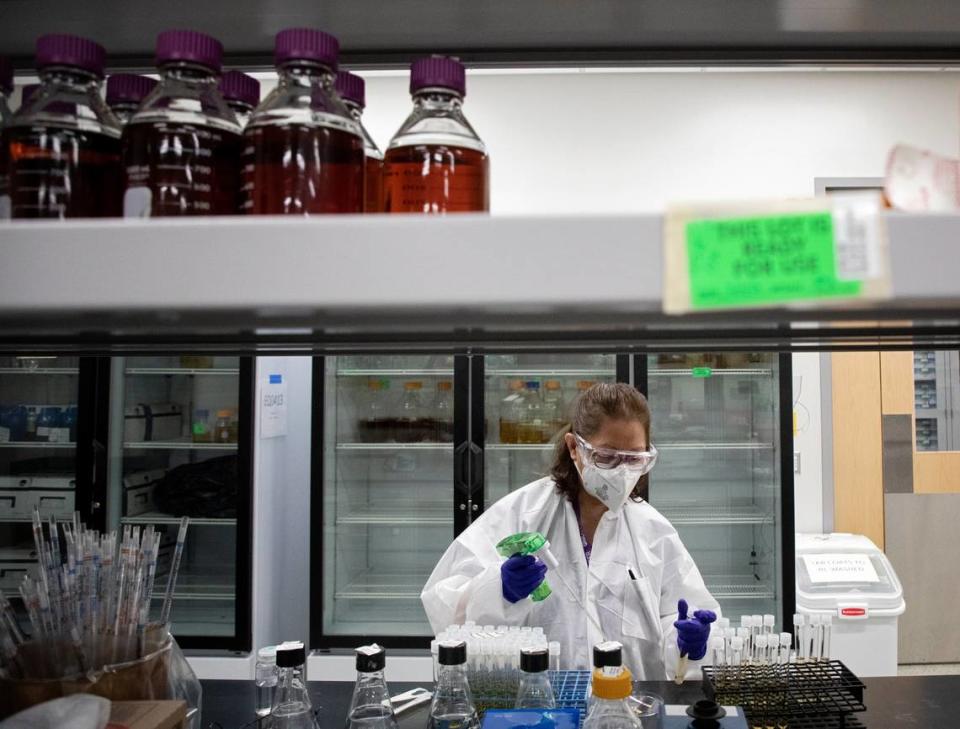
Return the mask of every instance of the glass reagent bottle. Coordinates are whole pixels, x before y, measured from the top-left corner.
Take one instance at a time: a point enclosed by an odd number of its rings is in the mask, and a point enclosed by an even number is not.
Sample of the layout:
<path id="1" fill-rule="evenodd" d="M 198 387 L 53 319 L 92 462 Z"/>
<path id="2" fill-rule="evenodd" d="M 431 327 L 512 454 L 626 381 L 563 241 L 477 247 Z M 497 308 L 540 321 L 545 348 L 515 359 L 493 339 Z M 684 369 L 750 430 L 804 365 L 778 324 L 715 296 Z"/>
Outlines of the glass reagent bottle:
<path id="1" fill-rule="evenodd" d="M 520 655 L 520 676 L 518 692 L 516 700 L 516 707 L 524 709 L 551 709 L 556 707 L 555 695 L 547 672 L 549 667 L 549 650 L 544 648 L 523 648 Z"/>
<path id="2" fill-rule="evenodd" d="M 440 214 L 459 212 L 485 212 L 489 210 L 488 155 L 484 144 L 464 116 L 462 106 L 466 91 L 464 66 L 453 58 L 430 57 L 416 60 L 411 67 L 410 89 L 414 104 L 413 111 L 390 142 L 384 160 L 384 208 L 386 212 Z"/>
<path id="3" fill-rule="evenodd" d="M 161 78 L 160 84 L 143 102 L 123 130 L 123 158 L 125 181 L 123 212 L 125 217 L 144 217 L 202 215 L 227 215 L 236 213 L 239 199 L 241 137 L 239 124 L 217 88 L 223 51 L 220 41 L 205 34 L 187 30 L 173 30 L 160 33 L 157 40 L 156 56 Z"/>
<path id="4" fill-rule="evenodd" d="M 362 116 L 365 105 L 365 82 L 363 78 L 346 71 L 339 71 L 336 77 L 335 87 L 353 118 L 360 126 L 364 141 L 365 169 L 364 168 L 365 183 L 364 213 L 375 213 L 383 211 L 383 174 L 384 156 L 362 123 Z"/>
<path id="5" fill-rule="evenodd" d="M 277 651 L 277 646 L 267 646 L 258 650 L 255 672 L 256 696 L 256 714 L 261 717 L 269 715 L 272 707 L 275 690 L 278 684 L 279 673 L 276 661 Z"/>
<path id="6" fill-rule="evenodd" d="M 384 677 L 385 657 L 385 648 L 374 644 L 356 649 L 356 669 L 358 674 L 346 722 L 346 729 L 397 729 L 397 723 L 390 700 L 390 694 Z"/>
<path id="7" fill-rule="evenodd" d="M 106 55 L 104 48 L 91 40 L 69 35 L 52 34 L 40 37 L 36 43 L 36 60 L 42 84 L 11 119 L 4 132 L 7 149 L 12 218 L 58 218 L 119 216 L 121 210 L 120 123 L 100 96 L 99 85 L 102 79 Z"/>
<path id="8" fill-rule="evenodd" d="M 438 660 L 439 666 L 437 683 L 431 705 L 427 729 L 477 729 L 479 722 L 466 674 L 467 647 L 464 641 L 444 641 L 438 644 Z"/>
<path id="9" fill-rule="evenodd" d="M 582 729 L 641 729 L 641 725 L 627 701 L 632 691 L 632 677 L 629 670 L 623 667 L 616 676 L 607 675 L 601 670 L 595 668 L 592 679 L 593 701 Z"/>

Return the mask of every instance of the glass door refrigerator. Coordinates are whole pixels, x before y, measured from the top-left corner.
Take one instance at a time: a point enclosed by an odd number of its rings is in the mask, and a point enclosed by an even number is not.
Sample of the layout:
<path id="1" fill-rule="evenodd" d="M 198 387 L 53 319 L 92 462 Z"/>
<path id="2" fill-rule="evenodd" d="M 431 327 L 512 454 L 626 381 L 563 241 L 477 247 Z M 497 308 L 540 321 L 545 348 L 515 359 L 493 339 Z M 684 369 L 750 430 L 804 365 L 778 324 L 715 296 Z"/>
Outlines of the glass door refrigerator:
<path id="1" fill-rule="evenodd" d="M 247 357 L 155 356 L 113 358 L 110 389 L 109 470 L 106 520 L 109 528 L 152 525 L 163 534 L 156 581 L 165 584 L 181 518 L 188 515 L 190 521 L 171 612 L 173 632 L 182 648 L 251 650 L 252 559 L 251 506 L 253 387 L 253 360 Z M 158 611 L 163 594 L 155 595 Z"/>
<path id="2" fill-rule="evenodd" d="M 736 623 L 741 615 L 774 614 L 781 629 L 790 630 L 794 610 L 792 384 L 790 356 L 765 353 L 719 353 L 715 354 L 663 354 L 644 357 L 638 379 L 645 380 L 652 413 L 653 439 L 661 453 L 656 469 L 651 473 L 649 501 L 674 524 L 724 614 Z"/>
<path id="3" fill-rule="evenodd" d="M 789 356 L 747 355 L 682 359 L 641 355 L 538 353 L 501 355 L 376 355 L 315 358 L 314 371 L 314 421 L 313 462 L 311 569 L 311 647 L 318 648 L 352 647 L 374 639 L 390 647 L 425 647 L 433 635 L 418 596 L 428 576 L 450 542 L 491 504 L 509 492 L 545 475 L 573 398 L 597 381 L 628 381 L 649 394 L 660 461 L 651 478 L 650 501 L 672 519 L 727 614 L 792 613 L 792 471 L 782 469 L 783 454 L 792 461 L 791 431 L 781 421 L 791 414 Z"/>
<path id="4" fill-rule="evenodd" d="M 76 509 L 90 527 L 103 528 L 102 503 L 93 498 L 95 473 L 104 466 L 103 448 L 95 448 L 97 375 L 103 361 L 92 357 L 0 356 L 0 589 L 12 603 L 20 616 L 26 618 L 19 595 L 20 583 L 36 560 L 31 524 L 35 508 L 43 520 L 70 521 Z"/>

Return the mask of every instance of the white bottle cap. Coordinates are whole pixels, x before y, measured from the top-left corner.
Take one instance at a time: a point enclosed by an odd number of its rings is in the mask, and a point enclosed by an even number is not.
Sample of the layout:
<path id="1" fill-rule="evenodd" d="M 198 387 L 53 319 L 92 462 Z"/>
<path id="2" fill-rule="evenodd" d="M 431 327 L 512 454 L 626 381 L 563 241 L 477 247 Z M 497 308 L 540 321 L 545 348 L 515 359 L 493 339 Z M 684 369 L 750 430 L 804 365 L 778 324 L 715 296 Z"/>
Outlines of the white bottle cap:
<path id="1" fill-rule="evenodd" d="M 759 648 L 767 648 L 767 634 L 762 634 L 755 637 L 755 646 Z"/>
<path id="2" fill-rule="evenodd" d="M 736 629 L 736 637 L 742 639 L 749 635 L 749 627 L 741 627 Z"/>
<path id="3" fill-rule="evenodd" d="M 773 627 L 775 624 L 775 619 L 774 615 L 770 614 L 763 615 L 763 625 L 766 627 Z"/>
<path id="4" fill-rule="evenodd" d="M 736 634 L 736 629 L 728 627 L 723 630 L 723 635 L 725 639 L 732 639 Z"/>
<path id="5" fill-rule="evenodd" d="M 734 650 L 743 650 L 743 639 L 739 636 L 735 636 L 731 641 L 731 648 Z"/>
<path id="6" fill-rule="evenodd" d="M 742 615 L 740 621 L 740 627 L 746 628 L 750 627 L 752 620 L 752 616 L 748 615 Z"/>
<path id="7" fill-rule="evenodd" d="M 730 627 L 730 619 L 726 617 L 720 617 L 716 622 L 717 626 L 720 630 L 724 630 Z"/>
<path id="8" fill-rule="evenodd" d="M 724 650 L 724 638 L 714 638 L 710 640 L 712 650 Z"/>
<path id="9" fill-rule="evenodd" d="M 806 625 L 805 615 L 798 613 L 793 615 L 793 619 L 794 625 L 801 626 Z"/>
<path id="10" fill-rule="evenodd" d="M 266 646 L 259 649 L 257 653 L 258 660 L 269 661 L 276 662 L 277 646 Z"/>
<path id="11" fill-rule="evenodd" d="M 826 614 L 821 616 L 821 620 L 823 625 L 827 626 L 831 626 L 833 622 L 833 614 Z"/>
<path id="12" fill-rule="evenodd" d="M 789 633 L 780 633 L 780 646 L 787 648 L 791 647 L 792 643 L 792 635 Z"/>
<path id="13" fill-rule="evenodd" d="M 821 616 L 818 614 L 811 614 L 809 624 L 812 626 L 817 626 L 821 625 Z"/>

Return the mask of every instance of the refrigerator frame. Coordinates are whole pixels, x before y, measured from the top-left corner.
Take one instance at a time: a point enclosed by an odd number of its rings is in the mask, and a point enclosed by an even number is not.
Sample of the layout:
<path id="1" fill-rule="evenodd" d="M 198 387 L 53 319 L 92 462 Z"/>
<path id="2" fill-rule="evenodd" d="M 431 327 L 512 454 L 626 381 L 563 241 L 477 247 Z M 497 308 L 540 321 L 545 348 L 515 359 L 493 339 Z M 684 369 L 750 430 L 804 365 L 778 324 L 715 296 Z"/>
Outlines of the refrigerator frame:
<path id="1" fill-rule="evenodd" d="M 326 410 L 326 355 L 312 357 L 312 414 L 310 510 L 310 580 L 309 649 L 327 652 L 337 649 L 351 648 L 374 641 L 390 649 L 420 649 L 429 648 L 430 636 L 394 636 L 379 634 L 347 634 L 329 635 L 324 632 L 324 505 L 324 441 Z M 485 475 L 484 462 L 485 358 L 491 352 L 454 354 L 454 459 L 451 486 L 454 490 L 454 539 L 477 517 L 484 512 Z M 781 558 L 783 625 L 792 625 L 792 616 L 795 611 L 794 504 L 791 354 L 779 353 L 780 483 L 781 497 L 780 527 L 783 533 Z M 615 381 L 631 383 L 646 395 L 648 391 L 648 352 L 615 353 Z M 600 347 L 582 352 L 586 354 L 604 353 Z"/>

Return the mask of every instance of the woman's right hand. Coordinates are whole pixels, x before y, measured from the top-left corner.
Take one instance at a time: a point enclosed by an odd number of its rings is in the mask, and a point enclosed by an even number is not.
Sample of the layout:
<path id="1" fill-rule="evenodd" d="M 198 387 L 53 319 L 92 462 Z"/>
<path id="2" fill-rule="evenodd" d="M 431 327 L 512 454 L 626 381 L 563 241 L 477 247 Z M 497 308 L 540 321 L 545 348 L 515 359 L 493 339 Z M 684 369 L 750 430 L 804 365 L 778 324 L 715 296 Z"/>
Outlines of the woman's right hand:
<path id="1" fill-rule="evenodd" d="M 515 603 L 529 596 L 542 582 L 547 571 L 547 567 L 543 562 L 531 555 L 513 555 L 501 564 L 502 593 L 504 598 L 511 603 Z"/>

